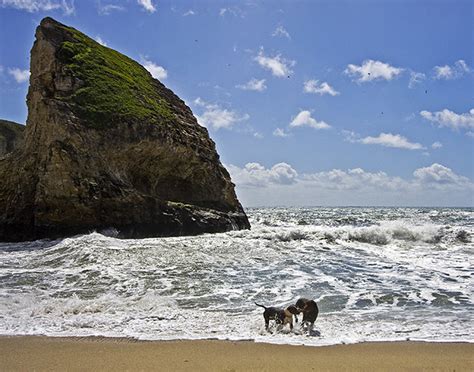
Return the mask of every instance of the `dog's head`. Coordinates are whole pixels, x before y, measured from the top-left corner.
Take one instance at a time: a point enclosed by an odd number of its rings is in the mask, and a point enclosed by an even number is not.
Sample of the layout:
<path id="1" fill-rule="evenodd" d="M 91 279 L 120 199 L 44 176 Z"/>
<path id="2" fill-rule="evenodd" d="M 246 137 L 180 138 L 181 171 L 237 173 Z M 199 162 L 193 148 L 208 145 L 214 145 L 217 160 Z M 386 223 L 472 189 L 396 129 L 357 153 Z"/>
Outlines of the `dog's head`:
<path id="1" fill-rule="evenodd" d="M 311 301 L 305 298 L 301 298 L 299 299 L 298 299 L 295 305 L 296 308 L 301 312 L 305 306 L 307 302 Z"/>
<path id="2" fill-rule="evenodd" d="M 290 313 L 294 315 L 298 315 L 301 311 L 295 306 L 293 305 L 291 305 L 287 307 L 286 310 L 290 312 Z"/>

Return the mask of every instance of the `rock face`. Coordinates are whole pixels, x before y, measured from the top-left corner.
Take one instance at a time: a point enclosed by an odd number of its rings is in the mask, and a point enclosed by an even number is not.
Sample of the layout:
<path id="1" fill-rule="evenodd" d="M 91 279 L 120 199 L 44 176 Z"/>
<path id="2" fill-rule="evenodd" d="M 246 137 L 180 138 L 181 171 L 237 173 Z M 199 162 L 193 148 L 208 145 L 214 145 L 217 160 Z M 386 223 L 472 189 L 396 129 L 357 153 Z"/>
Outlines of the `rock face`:
<path id="1" fill-rule="evenodd" d="M 209 137 L 207 130 L 199 125 L 191 111 L 182 100 L 152 76 L 139 64 L 114 50 L 104 47 L 85 35 L 50 18 L 44 18 L 37 29 L 35 42 L 31 52 L 31 75 L 27 102 L 29 111 L 23 145 L 0 159 L 0 241 L 15 241 L 57 237 L 111 228 L 116 229 L 121 237 L 133 238 L 193 234 L 250 228 L 249 222 L 237 198 L 227 170 L 222 166 L 213 141 Z"/>
<path id="2" fill-rule="evenodd" d="M 5 120 L 0 120 L 0 157 L 5 155 L 11 152 L 15 149 L 21 146 L 23 141 L 23 137 L 25 126 L 20 124 Z"/>

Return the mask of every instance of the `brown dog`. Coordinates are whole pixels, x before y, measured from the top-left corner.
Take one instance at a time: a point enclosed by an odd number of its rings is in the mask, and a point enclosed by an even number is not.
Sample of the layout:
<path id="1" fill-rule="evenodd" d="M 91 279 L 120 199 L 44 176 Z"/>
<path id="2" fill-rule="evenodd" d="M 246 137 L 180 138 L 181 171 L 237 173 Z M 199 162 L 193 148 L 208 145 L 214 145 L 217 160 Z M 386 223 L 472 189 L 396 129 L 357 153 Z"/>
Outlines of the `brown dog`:
<path id="1" fill-rule="evenodd" d="M 304 298 L 299 298 L 296 303 L 295 306 L 298 311 L 303 313 L 302 325 L 307 324 L 310 333 L 317 318 L 319 313 L 319 309 L 316 302 L 312 300 Z"/>
<path id="2" fill-rule="evenodd" d="M 267 307 L 263 305 L 259 304 L 255 302 L 256 305 L 265 309 L 263 314 L 265 322 L 265 327 L 268 331 L 270 320 L 274 320 L 279 326 L 283 327 L 287 324 L 291 325 L 290 326 L 290 330 L 294 329 L 293 328 L 293 314 L 297 323 L 298 320 L 296 315 L 300 313 L 296 307 L 297 306 L 290 305 L 285 309 L 281 309 L 274 307 Z"/>

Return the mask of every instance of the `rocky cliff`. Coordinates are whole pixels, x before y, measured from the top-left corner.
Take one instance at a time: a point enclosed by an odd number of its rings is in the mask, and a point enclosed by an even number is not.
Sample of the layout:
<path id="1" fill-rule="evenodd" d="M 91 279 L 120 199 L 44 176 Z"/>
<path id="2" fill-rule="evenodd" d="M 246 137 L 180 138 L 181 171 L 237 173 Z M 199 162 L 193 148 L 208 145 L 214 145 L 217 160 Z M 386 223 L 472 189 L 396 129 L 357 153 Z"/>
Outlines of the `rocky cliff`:
<path id="1" fill-rule="evenodd" d="M 5 120 L 0 120 L 0 157 L 5 155 L 11 152 L 15 149 L 21 146 L 23 139 L 23 135 L 25 126 L 17 123 Z"/>
<path id="2" fill-rule="evenodd" d="M 44 18 L 37 29 L 35 42 L 31 52 L 30 85 L 27 98 L 28 116 L 24 140 L 21 147 L 0 160 L 0 241 L 15 241 L 62 236 L 110 228 L 116 229 L 121 237 L 133 238 L 218 232 L 251 227 L 237 198 L 229 174 L 220 162 L 214 143 L 209 137 L 207 130 L 199 125 L 191 111 L 179 97 L 152 76 L 139 64 L 118 52 L 101 45 L 75 29 L 61 24 L 50 18 Z"/>

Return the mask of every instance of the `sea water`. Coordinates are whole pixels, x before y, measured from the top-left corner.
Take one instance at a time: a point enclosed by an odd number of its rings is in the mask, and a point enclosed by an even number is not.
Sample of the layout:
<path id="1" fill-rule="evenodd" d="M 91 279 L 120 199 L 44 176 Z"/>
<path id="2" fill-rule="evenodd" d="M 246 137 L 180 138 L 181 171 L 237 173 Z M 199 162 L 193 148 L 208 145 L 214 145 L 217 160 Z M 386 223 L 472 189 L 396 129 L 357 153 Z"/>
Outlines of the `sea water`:
<path id="1" fill-rule="evenodd" d="M 474 209 L 412 208 L 258 208 L 247 210 L 252 230 L 186 237 L 121 240 L 109 232 L 77 236 L 61 240 L 18 243 L 0 243 L 0 335 L 91 336 L 128 337 L 147 340 L 204 339 L 254 340 L 260 342 L 317 345 L 387 340 L 474 341 L 474 259 Z M 320 313 L 311 334 L 296 326 L 294 330 L 271 328 L 266 332 L 261 309 L 254 302 L 281 307 L 294 303 L 300 297 L 313 298 L 318 302 Z"/>

